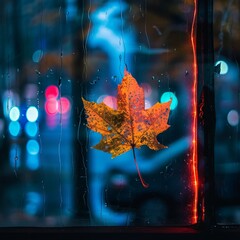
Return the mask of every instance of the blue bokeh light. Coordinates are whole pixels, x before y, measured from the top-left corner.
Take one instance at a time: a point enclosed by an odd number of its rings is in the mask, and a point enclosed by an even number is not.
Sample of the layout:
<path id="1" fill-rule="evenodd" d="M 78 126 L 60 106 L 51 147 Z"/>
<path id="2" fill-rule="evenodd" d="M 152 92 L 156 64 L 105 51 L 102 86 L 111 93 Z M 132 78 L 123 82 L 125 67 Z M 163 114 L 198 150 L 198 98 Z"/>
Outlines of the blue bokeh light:
<path id="1" fill-rule="evenodd" d="M 11 121 L 9 124 L 8 129 L 10 134 L 15 137 L 19 136 L 21 132 L 21 126 L 19 122 L 17 121 Z"/>
<path id="2" fill-rule="evenodd" d="M 176 96 L 173 92 L 166 92 L 162 94 L 160 101 L 161 103 L 168 102 L 171 98 L 172 100 L 172 102 L 170 106 L 170 110 L 174 110 L 177 106 L 178 104 L 178 100 Z"/>
<path id="3" fill-rule="evenodd" d="M 42 203 L 42 198 L 40 194 L 36 192 L 28 192 L 26 195 L 26 199 L 25 212 L 30 215 L 36 215 L 39 211 L 41 207 Z"/>
<path id="4" fill-rule="evenodd" d="M 32 106 L 31 106 L 27 109 L 26 116 L 27 120 L 30 122 L 35 122 L 38 118 L 38 109 L 36 107 Z"/>
<path id="5" fill-rule="evenodd" d="M 37 154 L 32 154 L 28 153 L 27 155 L 26 162 L 26 167 L 31 170 L 37 170 L 39 167 L 39 155 Z"/>
<path id="6" fill-rule="evenodd" d="M 216 66 L 220 64 L 220 74 L 223 75 L 224 75 L 228 73 L 228 68 L 229 70 L 228 65 L 225 61 L 221 60 L 219 62 L 218 60 L 215 64 L 215 66 Z"/>
<path id="7" fill-rule="evenodd" d="M 27 122 L 25 126 L 25 130 L 26 134 L 30 137 L 35 137 L 37 135 L 38 131 L 38 124 L 35 122 Z"/>
<path id="8" fill-rule="evenodd" d="M 26 148 L 28 153 L 32 155 L 37 155 L 39 152 L 39 143 L 35 140 L 29 140 L 27 143 Z"/>
<path id="9" fill-rule="evenodd" d="M 19 108 L 15 106 L 16 107 L 12 107 L 9 113 L 9 117 L 11 121 L 17 121 L 18 120 L 20 116 L 20 112 Z"/>

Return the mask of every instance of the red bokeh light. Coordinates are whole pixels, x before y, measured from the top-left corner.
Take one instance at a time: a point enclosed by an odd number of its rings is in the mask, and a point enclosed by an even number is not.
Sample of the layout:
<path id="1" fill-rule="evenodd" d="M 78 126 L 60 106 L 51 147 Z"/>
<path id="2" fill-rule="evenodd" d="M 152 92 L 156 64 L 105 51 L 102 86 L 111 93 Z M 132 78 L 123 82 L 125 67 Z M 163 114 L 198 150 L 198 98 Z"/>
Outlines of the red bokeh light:
<path id="1" fill-rule="evenodd" d="M 48 99 L 45 104 L 45 109 L 47 113 L 47 114 L 52 115 L 53 115 L 57 114 L 58 110 L 58 100 L 53 98 L 49 99 Z"/>
<path id="2" fill-rule="evenodd" d="M 71 105 L 69 99 L 65 97 L 61 97 L 60 101 L 59 99 L 59 104 L 58 109 L 59 113 L 65 114 L 65 113 L 69 112 Z"/>
<path id="3" fill-rule="evenodd" d="M 59 90 L 57 86 L 53 85 L 51 85 L 47 87 L 45 91 L 45 95 L 47 99 L 53 98 L 57 98 L 59 94 Z"/>

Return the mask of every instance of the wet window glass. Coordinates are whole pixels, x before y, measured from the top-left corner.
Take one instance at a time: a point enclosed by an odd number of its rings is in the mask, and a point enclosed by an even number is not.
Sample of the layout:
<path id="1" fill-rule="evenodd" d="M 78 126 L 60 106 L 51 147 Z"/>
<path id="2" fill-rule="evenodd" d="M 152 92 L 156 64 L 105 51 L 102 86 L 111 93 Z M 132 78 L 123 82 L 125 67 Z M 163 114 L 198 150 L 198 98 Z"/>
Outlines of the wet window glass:
<path id="1" fill-rule="evenodd" d="M 218 70 L 215 74 L 215 90 L 216 112 L 216 127 L 215 150 L 215 161 L 216 207 L 216 222 L 220 224 L 240 224 L 240 196 L 239 192 L 240 180 L 240 171 L 239 152 L 240 148 L 239 135 L 239 116 L 240 112 L 239 95 L 239 89 L 240 85 L 239 78 L 239 47 L 238 43 L 240 39 L 239 30 L 240 7 L 238 1 L 215 1 L 214 8 L 214 21 L 215 25 L 214 30 L 214 36 L 215 66 L 218 66 Z"/>
<path id="2" fill-rule="evenodd" d="M 198 178 L 197 138 L 197 100 L 196 1 L 176 0 L 165 1 L 95 0 L 79 1 L 75 0 L 47 1 L 43 0 L 19 1 L 10 0 L 1 2 L 0 15 L 0 119 L 0 227 L 31 226 L 60 227 L 65 226 L 185 226 L 197 223 L 197 216 L 200 182 Z M 239 5 L 237 1 L 218 1 L 214 2 L 214 33 L 216 117 L 215 164 L 216 214 L 218 223 L 239 223 L 239 164 L 238 160 L 239 146 L 239 74 L 237 49 L 239 38 Z"/>

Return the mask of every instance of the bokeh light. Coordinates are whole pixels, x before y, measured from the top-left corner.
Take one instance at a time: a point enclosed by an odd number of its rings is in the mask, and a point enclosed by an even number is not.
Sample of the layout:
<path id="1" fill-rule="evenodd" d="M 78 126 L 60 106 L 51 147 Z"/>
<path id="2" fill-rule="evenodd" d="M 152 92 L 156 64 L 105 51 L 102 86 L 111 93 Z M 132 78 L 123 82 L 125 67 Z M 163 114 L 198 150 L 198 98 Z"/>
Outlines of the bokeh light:
<path id="1" fill-rule="evenodd" d="M 239 114 L 236 110 L 233 110 L 229 111 L 229 112 L 227 116 L 227 120 L 230 125 L 233 126 L 233 127 L 238 125 L 239 123 Z"/>
<path id="2" fill-rule="evenodd" d="M 37 192 L 27 192 L 26 195 L 26 204 L 24 209 L 27 214 L 30 215 L 36 215 L 40 210 L 42 203 L 42 199 L 41 195 Z"/>
<path id="3" fill-rule="evenodd" d="M 45 91 L 45 96 L 47 99 L 56 98 L 58 97 L 59 93 L 59 88 L 58 90 L 57 86 L 53 85 L 51 85 L 47 87 Z"/>
<path id="4" fill-rule="evenodd" d="M 9 124 L 8 129 L 10 134 L 15 137 L 19 136 L 21 132 L 21 126 L 19 122 L 17 121 L 11 121 Z"/>
<path id="5" fill-rule="evenodd" d="M 166 92 L 162 94 L 160 101 L 161 103 L 168 102 L 171 98 L 172 100 L 172 102 L 170 106 L 170 110 L 174 110 L 177 106 L 178 104 L 178 100 L 176 96 L 173 92 Z"/>
<path id="6" fill-rule="evenodd" d="M 27 109 L 26 116 L 27 120 L 30 122 L 35 122 L 38 118 L 38 109 L 36 107 L 32 106 L 31 106 Z"/>
<path id="7" fill-rule="evenodd" d="M 116 97 L 112 96 L 106 96 L 103 100 L 104 103 L 108 106 L 114 109 L 117 109 L 117 101 Z"/>
<path id="8" fill-rule="evenodd" d="M 35 137 L 37 135 L 38 131 L 38 124 L 35 122 L 27 122 L 25 125 L 25 133 L 30 137 Z"/>
<path id="9" fill-rule="evenodd" d="M 219 62 L 218 60 L 215 64 L 216 67 L 219 63 L 220 65 L 220 74 L 222 75 L 227 74 L 228 70 L 228 65 L 225 61 L 221 60 Z"/>
<path id="10" fill-rule="evenodd" d="M 57 99 L 51 98 L 52 99 L 48 99 L 45 104 L 45 109 L 48 115 L 54 115 L 58 113 L 58 103 Z"/>
<path id="11" fill-rule="evenodd" d="M 58 108 L 60 109 L 58 109 L 59 113 L 66 114 L 68 111 L 69 113 L 70 107 L 71 109 L 71 104 L 68 98 L 64 97 L 60 97 L 62 98 L 59 100 Z"/>
<path id="12" fill-rule="evenodd" d="M 11 121 L 17 121 L 18 120 L 20 116 L 20 112 L 19 108 L 15 106 L 16 107 L 12 107 L 9 113 L 9 117 Z"/>
<path id="13" fill-rule="evenodd" d="M 33 170 L 33 171 L 38 169 L 40 165 L 39 162 L 39 154 L 32 154 L 28 153 L 26 157 L 26 166 L 28 169 Z"/>
<path id="14" fill-rule="evenodd" d="M 28 140 L 26 147 L 28 153 L 32 155 L 37 155 L 39 152 L 39 143 L 35 140 L 31 139 L 33 140 Z"/>

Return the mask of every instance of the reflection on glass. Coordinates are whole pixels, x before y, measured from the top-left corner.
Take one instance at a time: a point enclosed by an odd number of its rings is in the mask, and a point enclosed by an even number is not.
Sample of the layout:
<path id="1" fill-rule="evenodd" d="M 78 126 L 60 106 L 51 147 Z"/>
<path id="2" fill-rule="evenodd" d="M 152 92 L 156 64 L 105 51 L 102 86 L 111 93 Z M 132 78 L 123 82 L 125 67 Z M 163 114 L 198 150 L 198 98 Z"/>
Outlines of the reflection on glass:
<path id="1" fill-rule="evenodd" d="M 239 118 L 240 110 L 239 93 L 240 89 L 239 58 L 239 45 L 238 43 L 240 39 L 239 32 L 239 17 L 240 13 L 239 9 L 239 1 L 223 1 L 217 0 L 214 5 L 214 21 L 215 65 L 220 64 L 220 71 L 215 74 L 216 118 L 215 156 L 215 179 L 216 199 L 215 203 L 216 207 L 216 222 L 221 225 L 228 224 L 240 224 L 240 194 L 239 190 L 240 184 L 240 167 L 239 156 L 240 152 L 239 131 Z"/>
<path id="2" fill-rule="evenodd" d="M 83 226 L 139 226 L 188 225 L 196 222 L 195 204 L 196 192 L 194 188 L 193 165 L 193 138 L 192 134 L 193 98 L 192 93 L 194 78 L 193 63 L 194 59 L 191 41 L 191 28 L 193 20 L 194 1 L 157 1 L 153 0 L 140 2 L 132 1 L 84 1 L 45 1 L 43 5 L 37 0 L 29 1 L 11 1 L 4 1 L 1 11 L 2 21 L 0 27 L 2 33 L 1 38 L 0 71 L 2 78 L 0 82 L 0 125 L 0 146 L 2 154 L 0 176 L 7 184 L 1 185 L 0 216 L 0 226 Z M 130 72 L 144 92 L 144 107 L 149 110 L 157 101 L 162 103 L 172 99 L 168 124 L 172 127 L 158 136 L 158 141 L 169 148 L 154 151 L 144 146 L 136 150 L 136 156 L 141 174 L 149 185 L 146 189 L 142 187 L 131 152 L 127 152 L 111 160 L 111 154 L 91 148 L 101 140 L 101 135 L 88 129 L 82 101 L 82 96 L 86 100 L 104 104 L 115 110 L 118 108 L 117 97 L 117 89 L 123 78 L 124 70 Z M 225 115 L 225 119 L 232 128 L 236 127 L 239 112 L 237 106 L 232 106 Z M 222 73 L 223 79 L 232 71 L 231 63 L 220 58 L 222 67 L 226 61 L 228 73 Z M 227 88 L 223 98 L 232 98 Z"/>

